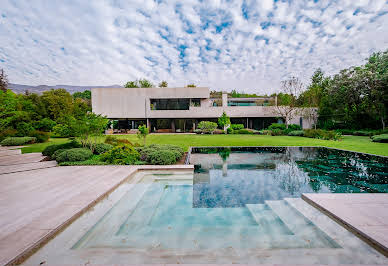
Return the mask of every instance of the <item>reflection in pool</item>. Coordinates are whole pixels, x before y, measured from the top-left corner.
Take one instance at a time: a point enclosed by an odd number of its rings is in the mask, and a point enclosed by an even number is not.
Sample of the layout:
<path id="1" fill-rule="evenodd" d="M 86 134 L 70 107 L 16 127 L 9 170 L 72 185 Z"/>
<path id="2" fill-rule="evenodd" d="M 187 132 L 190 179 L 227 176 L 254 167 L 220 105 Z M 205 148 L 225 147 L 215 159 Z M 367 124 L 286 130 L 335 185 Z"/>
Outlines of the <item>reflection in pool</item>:
<path id="1" fill-rule="evenodd" d="M 262 203 L 266 200 L 278 200 L 291 197 L 300 197 L 302 193 L 381 193 L 388 192 L 388 159 L 383 157 L 368 155 L 357 153 L 324 148 L 302 147 L 245 147 L 241 148 L 193 148 L 190 159 L 190 163 L 195 165 L 193 203 L 193 207 L 240 207 L 246 204 L 255 204 Z"/>

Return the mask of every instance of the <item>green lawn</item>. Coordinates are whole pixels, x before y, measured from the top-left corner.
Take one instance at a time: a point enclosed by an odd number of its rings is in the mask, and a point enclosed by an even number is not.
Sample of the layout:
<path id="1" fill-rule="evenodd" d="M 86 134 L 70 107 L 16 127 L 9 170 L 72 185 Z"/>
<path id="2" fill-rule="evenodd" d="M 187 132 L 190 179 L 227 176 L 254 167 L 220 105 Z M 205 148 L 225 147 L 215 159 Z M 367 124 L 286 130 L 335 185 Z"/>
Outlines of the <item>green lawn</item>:
<path id="1" fill-rule="evenodd" d="M 337 148 L 347 150 L 374 154 L 388 156 L 388 143 L 375 143 L 370 141 L 369 137 L 357 136 L 344 136 L 341 141 L 331 141 L 315 139 L 300 137 L 280 136 L 254 135 L 196 135 L 174 134 L 152 134 L 147 137 L 147 144 L 151 144 L 155 143 L 160 144 L 173 144 L 178 145 L 187 150 L 191 146 L 321 146 Z M 67 142 L 67 139 L 50 139 L 50 142 L 38 144 L 33 144 L 28 147 L 22 148 L 22 153 L 36 152 L 40 152 L 48 145 Z M 140 143 L 136 135 L 118 135 L 119 138 L 125 138 L 134 143 Z M 103 141 L 103 137 L 101 137 L 101 141 Z"/>

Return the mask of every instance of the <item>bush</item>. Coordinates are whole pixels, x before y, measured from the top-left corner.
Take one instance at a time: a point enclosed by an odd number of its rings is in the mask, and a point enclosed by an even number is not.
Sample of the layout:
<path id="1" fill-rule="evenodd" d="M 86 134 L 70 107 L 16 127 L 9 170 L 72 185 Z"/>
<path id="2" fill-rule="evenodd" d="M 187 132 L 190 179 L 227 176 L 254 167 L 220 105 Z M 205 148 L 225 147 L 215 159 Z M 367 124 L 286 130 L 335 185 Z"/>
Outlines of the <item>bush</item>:
<path id="1" fill-rule="evenodd" d="M 342 134 L 343 135 L 353 135 L 355 130 L 349 129 L 338 129 L 340 130 L 335 130 L 338 132 Z"/>
<path id="2" fill-rule="evenodd" d="M 56 122 L 48 118 L 44 118 L 34 123 L 34 127 L 35 129 L 48 132 L 53 130 L 53 128 L 56 124 Z"/>
<path id="3" fill-rule="evenodd" d="M 342 137 L 341 133 L 340 133 L 333 131 L 328 131 L 320 129 L 307 129 L 305 130 L 304 131 L 304 135 L 305 137 L 321 139 L 326 140 L 340 140 Z"/>
<path id="4" fill-rule="evenodd" d="M 285 124 L 277 123 L 272 123 L 268 128 L 268 130 L 272 130 L 277 129 L 284 130 L 286 129 L 286 125 Z"/>
<path id="5" fill-rule="evenodd" d="M 234 130 L 230 127 L 228 128 L 227 129 L 227 134 L 234 134 Z"/>
<path id="6" fill-rule="evenodd" d="M 304 136 L 304 131 L 302 130 L 294 130 L 290 132 L 289 131 L 288 136 Z"/>
<path id="7" fill-rule="evenodd" d="M 250 130 L 246 129 L 239 129 L 241 130 L 237 130 L 236 129 L 235 134 L 252 134 L 254 133 Z"/>
<path id="8" fill-rule="evenodd" d="M 16 128 L 17 132 L 17 136 L 21 137 L 24 136 L 29 136 L 30 133 L 35 130 L 34 129 L 33 126 L 29 123 L 23 122 L 21 122 L 17 124 Z"/>
<path id="9" fill-rule="evenodd" d="M 217 127 L 217 123 L 212 122 L 208 121 L 202 121 L 198 124 L 198 128 L 201 129 L 204 134 L 212 134 Z"/>
<path id="10" fill-rule="evenodd" d="M 141 160 L 151 164 L 156 164 L 152 162 L 151 155 L 152 154 L 156 151 L 169 151 L 173 153 L 175 157 L 175 159 L 174 163 L 182 158 L 184 151 L 181 147 L 174 145 L 153 144 L 145 147 L 141 147 L 137 148 L 140 154 L 140 158 Z"/>
<path id="11" fill-rule="evenodd" d="M 371 137 L 371 138 L 373 142 L 388 143 L 388 134 L 382 134 L 380 135 L 376 135 Z"/>
<path id="12" fill-rule="evenodd" d="M 269 130 L 259 130 L 257 133 L 260 135 L 271 135 L 271 131 Z"/>
<path id="13" fill-rule="evenodd" d="M 71 141 L 63 144 L 59 144 L 51 145 L 47 146 L 42 152 L 42 153 L 44 156 L 48 156 L 51 158 L 55 151 L 59 150 L 60 149 L 65 149 L 78 148 L 82 146 L 75 140 L 73 140 Z"/>
<path id="14" fill-rule="evenodd" d="M 12 137 L 16 135 L 17 133 L 18 132 L 14 129 L 7 129 L 0 131 L 0 141 L 4 140 L 7 137 Z"/>
<path id="15" fill-rule="evenodd" d="M 54 126 L 53 129 L 54 134 L 59 137 L 68 137 L 72 135 L 72 132 L 69 126 L 64 124 L 58 124 Z"/>
<path id="16" fill-rule="evenodd" d="M 84 161 L 88 159 L 93 155 L 90 149 L 84 148 L 73 148 L 71 149 L 67 149 L 61 152 L 57 155 L 56 160 L 58 163 L 65 162 L 71 162 Z"/>
<path id="17" fill-rule="evenodd" d="M 289 124 L 288 127 L 288 129 L 291 131 L 289 132 L 293 131 L 302 130 L 301 126 L 297 124 Z"/>
<path id="18" fill-rule="evenodd" d="M 242 124 L 232 124 L 231 127 L 231 129 L 236 130 L 244 129 L 244 125 Z"/>
<path id="19" fill-rule="evenodd" d="M 109 151 L 110 150 L 114 148 L 114 146 L 110 144 L 104 143 L 99 143 L 95 145 L 94 146 L 94 154 L 98 154 L 96 155 L 102 154 Z"/>
<path id="20" fill-rule="evenodd" d="M 196 129 L 195 128 L 194 133 L 198 134 L 202 134 L 202 130 L 200 129 Z"/>
<path id="21" fill-rule="evenodd" d="M 276 129 L 271 130 L 271 135 L 274 136 L 280 136 L 285 134 L 284 130 L 278 128 L 274 128 Z"/>
<path id="22" fill-rule="evenodd" d="M 140 159 L 140 155 L 132 146 L 128 145 L 120 145 L 115 147 L 107 152 L 102 154 L 100 158 L 101 161 L 106 162 L 112 164 L 129 165 L 133 164 Z"/>
<path id="23" fill-rule="evenodd" d="M 59 149 L 55 151 L 52 155 L 51 157 L 50 155 L 50 159 L 55 160 L 56 160 L 56 159 L 60 153 L 61 153 L 67 149 Z"/>
<path id="24" fill-rule="evenodd" d="M 35 137 L 37 142 L 40 143 L 47 142 L 49 140 L 50 136 L 47 132 L 40 131 L 36 130 L 32 131 L 29 135 L 29 136 L 34 137 Z"/>
<path id="25" fill-rule="evenodd" d="M 152 164 L 159 165 L 170 165 L 176 163 L 176 154 L 173 152 L 169 150 L 156 150 L 151 153 L 150 153 L 148 157 L 148 161 Z"/>
<path id="26" fill-rule="evenodd" d="M 224 130 L 219 129 L 215 129 L 213 133 L 214 134 L 225 134 Z"/>
<path id="27" fill-rule="evenodd" d="M 114 136 L 107 136 L 105 139 L 104 143 L 114 145 L 112 146 L 123 145 L 128 145 L 133 146 L 133 144 L 127 139 L 120 139 Z"/>
<path id="28" fill-rule="evenodd" d="M 0 144 L 3 146 L 19 146 L 27 144 L 31 144 L 36 142 L 36 138 L 34 137 L 8 137 L 1 141 Z"/>
<path id="29" fill-rule="evenodd" d="M 355 131 L 354 130 L 353 135 L 360 136 L 371 136 L 375 135 L 377 131 L 373 130 L 357 130 L 359 131 Z"/>

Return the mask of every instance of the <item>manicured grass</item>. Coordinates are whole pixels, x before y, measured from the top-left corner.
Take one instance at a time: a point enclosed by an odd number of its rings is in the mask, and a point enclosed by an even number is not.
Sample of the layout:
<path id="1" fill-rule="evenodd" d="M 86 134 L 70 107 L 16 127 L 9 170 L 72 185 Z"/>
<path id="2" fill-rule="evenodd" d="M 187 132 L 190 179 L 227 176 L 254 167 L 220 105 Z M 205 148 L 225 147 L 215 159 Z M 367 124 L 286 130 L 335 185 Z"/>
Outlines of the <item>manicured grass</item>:
<path id="1" fill-rule="evenodd" d="M 48 142 L 42 143 L 31 144 L 21 149 L 22 153 L 27 153 L 42 152 L 44 148 L 50 145 L 56 144 L 60 144 L 65 143 L 68 141 L 68 138 L 50 138 Z"/>
<path id="2" fill-rule="evenodd" d="M 147 137 L 147 144 L 174 144 L 182 147 L 187 151 L 190 146 L 319 146 L 330 147 L 347 150 L 380 155 L 388 156 L 388 143 L 372 143 L 369 137 L 359 136 L 344 136 L 341 141 L 333 141 L 314 139 L 302 137 L 282 136 L 252 135 L 197 135 L 175 134 L 152 134 Z M 51 143 L 46 143 L 42 144 L 32 144 L 30 147 L 21 149 L 23 153 L 30 152 L 38 152 Z M 141 143 L 136 135 L 117 135 L 118 138 L 125 138 L 134 143 Z M 66 143 L 67 139 L 52 139 L 51 141 L 57 142 L 62 141 Z M 101 137 L 101 141 L 103 141 L 103 137 Z"/>

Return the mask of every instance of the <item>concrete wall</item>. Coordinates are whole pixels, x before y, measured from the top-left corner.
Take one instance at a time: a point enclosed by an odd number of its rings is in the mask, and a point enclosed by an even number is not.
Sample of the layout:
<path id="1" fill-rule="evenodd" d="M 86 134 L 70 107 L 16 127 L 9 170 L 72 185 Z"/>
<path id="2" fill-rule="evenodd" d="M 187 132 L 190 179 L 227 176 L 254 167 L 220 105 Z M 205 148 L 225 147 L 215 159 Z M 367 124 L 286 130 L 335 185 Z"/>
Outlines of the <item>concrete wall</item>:
<path id="1" fill-rule="evenodd" d="M 180 88 L 92 88 L 92 110 L 96 113 L 105 115 L 109 118 L 146 118 L 147 111 L 150 111 L 150 99 L 157 98 L 199 98 L 204 99 L 210 96 L 209 88 L 203 87 L 189 88 L 184 87 Z"/>

